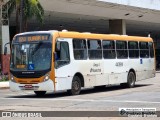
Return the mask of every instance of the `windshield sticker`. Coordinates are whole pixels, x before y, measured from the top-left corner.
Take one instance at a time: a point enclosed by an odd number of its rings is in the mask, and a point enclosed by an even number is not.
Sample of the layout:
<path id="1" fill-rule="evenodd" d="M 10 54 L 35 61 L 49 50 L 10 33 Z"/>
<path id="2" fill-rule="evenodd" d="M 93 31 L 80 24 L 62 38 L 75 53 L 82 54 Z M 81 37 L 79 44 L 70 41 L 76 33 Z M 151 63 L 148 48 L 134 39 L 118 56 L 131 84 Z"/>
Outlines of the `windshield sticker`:
<path id="1" fill-rule="evenodd" d="M 26 65 L 16 65 L 17 68 L 20 69 L 26 68 Z"/>
<path id="2" fill-rule="evenodd" d="M 34 64 L 29 64 L 28 66 L 28 70 L 34 70 Z"/>
<path id="3" fill-rule="evenodd" d="M 29 64 L 33 64 L 32 61 L 29 61 Z"/>
<path id="4" fill-rule="evenodd" d="M 143 64 L 143 60 L 141 58 L 140 60 L 140 64 Z"/>

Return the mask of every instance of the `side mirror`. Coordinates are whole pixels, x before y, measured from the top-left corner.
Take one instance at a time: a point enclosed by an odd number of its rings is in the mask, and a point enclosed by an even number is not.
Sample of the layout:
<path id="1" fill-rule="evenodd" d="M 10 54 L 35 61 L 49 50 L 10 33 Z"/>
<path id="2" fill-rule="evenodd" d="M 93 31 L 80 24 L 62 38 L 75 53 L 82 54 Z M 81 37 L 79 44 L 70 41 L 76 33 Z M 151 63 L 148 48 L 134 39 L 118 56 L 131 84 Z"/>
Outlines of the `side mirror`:
<path id="1" fill-rule="evenodd" d="M 59 59 L 59 58 L 56 51 L 55 53 L 54 51 L 54 61 L 60 60 Z"/>
<path id="2" fill-rule="evenodd" d="M 4 55 L 8 54 L 7 53 L 7 46 L 5 46 L 11 43 L 9 42 L 5 44 L 4 47 Z"/>
<path id="3" fill-rule="evenodd" d="M 8 54 L 7 53 L 7 47 L 5 45 L 4 51 L 4 55 Z"/>

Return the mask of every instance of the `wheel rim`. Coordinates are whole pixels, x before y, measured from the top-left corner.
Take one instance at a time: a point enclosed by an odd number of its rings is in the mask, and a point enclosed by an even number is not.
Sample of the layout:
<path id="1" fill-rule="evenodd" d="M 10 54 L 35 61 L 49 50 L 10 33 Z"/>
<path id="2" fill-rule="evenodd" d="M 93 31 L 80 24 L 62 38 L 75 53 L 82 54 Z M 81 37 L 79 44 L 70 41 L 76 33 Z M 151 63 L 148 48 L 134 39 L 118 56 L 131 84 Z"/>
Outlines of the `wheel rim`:
<path id="1" fill-rule="evenodd" d="M 135 82 L 135 80 L 134 75 L 130 73 L 129 78 L 130 85 L 133 86 Z"/>
<path id="2" fill-rule="evenodd" d="M 79 91 L 80 86 L 78 81 L 77 80 L 73 82 L 73 88 L 75 91 Z"/>

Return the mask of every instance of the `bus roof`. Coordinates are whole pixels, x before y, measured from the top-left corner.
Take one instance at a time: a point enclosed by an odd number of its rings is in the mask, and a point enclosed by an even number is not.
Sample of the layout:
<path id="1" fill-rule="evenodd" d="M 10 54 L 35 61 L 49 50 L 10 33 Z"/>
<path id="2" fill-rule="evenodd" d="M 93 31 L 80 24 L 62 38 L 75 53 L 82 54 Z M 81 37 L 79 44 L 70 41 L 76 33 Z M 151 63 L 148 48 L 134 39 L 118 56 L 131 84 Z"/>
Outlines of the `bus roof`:
<path id="1" fill-rule="evenodd" d="M 135 41 L 142 41 L 153 42 L 152 38 L 148 37 L 132 36 L 123 35 L 109 34 L 102 34 L 88 33 L 72 32 L 59 32 L 59 37 L 72 38 L 87 39 L 95 39 L 110 40 L 122 40 L 126 41 L 124 40 Z"/>
<path id="2" fill-rule="evenodd" d="M 67 38 L 72 38 L 87 39 L 93 39 L 108 40 L 120 40 L 124 41 L 122 40 L 127 41 L 125 40 L 130 41 L 140 41 L 149 42 L 153 42 L 152 38 L 148 37 L 132 36 L 125 35 L 111 34 L 104 34 L 88 33 L 89 32 L 85 33 L 76 32 L 66 31 L 61 31 L 63 32 L 55 30 L 51 30 L 49 31 L 40 31 L 26 32 L 18 34 L 15 36 L 20 35 L 36 34 L 41 34 L 45 33 L 52 34 L 57 33 L 58 36 L 56 37 Z"/>
<path id="3" fill-rule="evenodd" d="M 45 34 L 46 33 L 46 34 L 49 34 L 54 31 L 31 31 L 31 32 L 23 32 L 23 33 L 20 33 L 16 35 L 28 35 L 28 34 Z M 55 32 L 55 31 L 54 32 Z"/>

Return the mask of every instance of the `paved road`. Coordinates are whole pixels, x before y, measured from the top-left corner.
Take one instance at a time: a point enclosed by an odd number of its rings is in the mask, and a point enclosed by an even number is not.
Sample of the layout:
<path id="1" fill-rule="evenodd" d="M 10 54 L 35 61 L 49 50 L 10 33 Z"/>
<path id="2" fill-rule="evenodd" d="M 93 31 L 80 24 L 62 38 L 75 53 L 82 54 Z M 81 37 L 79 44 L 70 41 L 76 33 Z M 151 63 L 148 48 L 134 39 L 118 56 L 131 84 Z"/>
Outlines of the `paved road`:
<path id="1" fill-rule="evenodd" d="M 118 111 L 119 107 L 136 108 L 155 108 L 160 111 L 160 73 L 157 73 L 155 78 L 137 82 L 135 88 L 128 89 L 120 87 L 121 86 L 115 86 L 97 89 L 93 89 L 83 90 L 80 95 L 74 96 L 70 96 L 65 92 L 60 92 L 55 94 L 51 93 L 49 93 L 43 97 L 39 97 L 35 96 L 33 92 L 26 92 L 28 93 L 20 92 L 12 92 L 8 89 L 1 89 L 0 92 L 0 111 L 41 111 L 39 110 L 46 111 L 98 111 Z"/>

